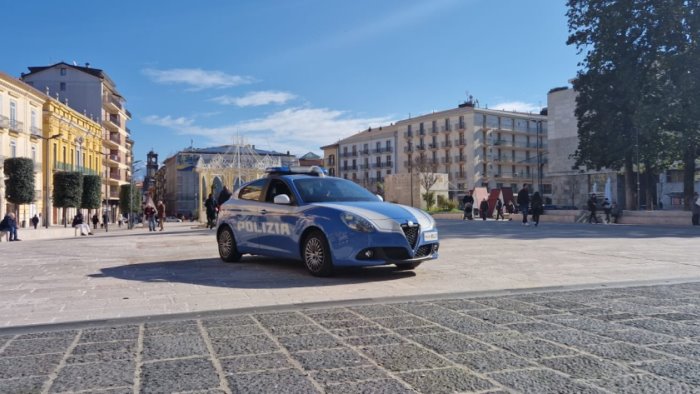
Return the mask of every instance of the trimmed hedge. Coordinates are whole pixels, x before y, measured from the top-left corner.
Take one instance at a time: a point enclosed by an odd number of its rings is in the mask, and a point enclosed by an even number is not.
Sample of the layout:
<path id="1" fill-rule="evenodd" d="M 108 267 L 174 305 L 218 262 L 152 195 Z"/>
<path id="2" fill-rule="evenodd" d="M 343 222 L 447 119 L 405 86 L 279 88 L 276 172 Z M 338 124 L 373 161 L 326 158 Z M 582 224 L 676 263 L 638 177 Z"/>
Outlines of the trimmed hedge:
<path id="1" fill-rule="evenodd" d="M 9 158 L 4 160 L 4 173 L 7 178 L 5 182 L 6 191 L 5 192 L 7 200 L 14 204 L 27 204 L 35 201 L 35 188 L 34 165 L 34 160 L 27 158 Z"/>
<path id="2" fill-rule="evenodd" d="M 100 175 L 83 175 L 82 200 L 81 207 L 89 209 L 97 209 L 101 207 L 101 191 L 102 181 Z"/>
<path id="3" fill-rule="evenodd" d="M 53 206 L 63 208 L 71 207 L 80 208 L 82 202 L 83 188 L 83 177 L 81 173 L 77 172 L 55 172 L 53 178 Z"/>

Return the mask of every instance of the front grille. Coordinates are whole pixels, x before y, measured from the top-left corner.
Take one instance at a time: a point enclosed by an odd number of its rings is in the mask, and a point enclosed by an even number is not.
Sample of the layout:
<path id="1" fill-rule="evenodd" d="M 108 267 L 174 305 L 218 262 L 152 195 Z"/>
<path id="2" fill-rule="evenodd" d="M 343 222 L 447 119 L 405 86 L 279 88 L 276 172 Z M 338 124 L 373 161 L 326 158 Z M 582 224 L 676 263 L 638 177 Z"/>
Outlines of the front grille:
<path id="1" fill-rule="evenodd" d="M 420 226 L 417 224 L 410 226 L 407 224 L 402 224 L 401 227 L 407 240 L 412 248 L 414 248 L 418 240 L 419 235 L 420 231 Z"/>
<path id="2" fill-rule="evenodd" d="M 405 248 L 393 247 L 383 248 L 384 255 L 391 260 L 403 260 L 410 259 L 410 256 Z"/>
<path id="3" fill-rule="evenodd" d="M 416 254 L 415 252 L 415 257 L 422 257 L 430 255 L 432 253 L 433 245 L 423 245 L 417 249 Z"/>

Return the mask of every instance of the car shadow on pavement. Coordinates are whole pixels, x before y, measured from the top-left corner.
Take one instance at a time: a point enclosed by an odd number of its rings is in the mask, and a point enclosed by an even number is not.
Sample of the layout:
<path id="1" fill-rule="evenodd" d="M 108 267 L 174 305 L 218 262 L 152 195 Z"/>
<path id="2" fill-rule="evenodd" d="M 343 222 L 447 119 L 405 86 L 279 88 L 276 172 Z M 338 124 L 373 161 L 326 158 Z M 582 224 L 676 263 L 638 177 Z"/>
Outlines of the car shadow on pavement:
<path id="1" fill-rule="evenodd" d="M 256 256 L 244 256 L 241 262 L 226 264 L 219 259 L 200 259 L 141 263 L 102 268 L 99 273 L 87 275 L 92 278 L 109 277 L 132 281 L 185 283 L 204 286 L 252 289 L 262 289 L 329 286 L 396 280 L 416 276 L 413 271 L 399 271 L 393 266 L 337 268 L 334 277 L 315 277 L 310 275 L 302 263 L 294 260 L 275 259 Z"/>

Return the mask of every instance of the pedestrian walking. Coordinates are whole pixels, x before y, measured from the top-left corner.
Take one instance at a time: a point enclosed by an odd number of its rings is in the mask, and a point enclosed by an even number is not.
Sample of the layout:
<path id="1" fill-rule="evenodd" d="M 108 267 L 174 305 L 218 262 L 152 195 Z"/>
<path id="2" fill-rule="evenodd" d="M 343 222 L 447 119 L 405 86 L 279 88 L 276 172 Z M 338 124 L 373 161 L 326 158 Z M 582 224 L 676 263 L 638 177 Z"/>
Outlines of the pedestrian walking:
<path id="1" fill-rule="evenodd" d="M 146 218 L 148 222 L 149 232 L 152 231 L 156 231 L 156 221 L 155 223 L 156 212 L 155 208 L 151 205 L 147 205 L 144 209 L 144 215 Z"/>
<path id="2" fill-rule="evenodd" d="M 108 212 L 109 211 L 105 210 L 102 215 L 103 226 L 105 230 L 105 232 L 108 232 L 109 216 Z"/>
<path id="3" fill-rule="evenodd" d="M 463 214 L 463 220 L 467 219 L 472 221 L 473 217 L 473 211 L 474 199 L 472 195 L 471 191 L 467 191 L 465 195 L 462 200 L 464 213 Z"/>
<path id="4" fill-rule="evenodd" d="M 522 225 L 529 226 L 527 219 L 529 208 L 530 200 L 529 193 L 529 189 L 527 184 L 523 184 L 522 189 L 518 192 L 517 199 L 518 207 L 522 215 Z"/>
<path id="5" fill-rule="evenodd" d="M 616 202 L 617 201 L 613 201 L 611 205 L 611 216 L 614 224 L 619 222 L 619 218 L 622 216 L 622 212 L 619 208 Z"/>
<path id="6" fill-rule="evenodd" d="M 543 201 L 541 196 L 539 192 L 535 192 L 532 197 L 531 201 L 532 219 L 534 223 L 534 226 L 538 227 L 540 216 L 544 212 L 543 206 Z"/>
<path id="7" fill-rule="evenodd" d="M 501 220 L 504 220 L 503 209 L 503 203 L 500 198 L 496 200 L 496 204 L 495 208 L 496 212 L 496 220 L 499 220 L 499 216 Z"/>
<path id="8" fill-rule="evenodd" d="M 97 229 L 97 224 L 99 223 L 99 219 L 97 213 L 94 213 L 94 215 L 92 217 L 93 228 L 96 229 Z"/>
<path id="9" fill-rule="evenodd" d="M 593 220 L 598 225 L 599 221 L 596 215 L 597 207 L 597 202 L 596 195 L 595 193 L 591 193 L 590 197 L 587 202 L 587 206 L 589 211 L 589 216 L 588 221 L 589 225 Z"/>
<path id="10" fill-rule="evenodd" d="M 164 230 L 165 212 L 165 206 L 162 201 L 163 200 L 159 200 L 156 207 L 157 212 L 159 221 L 160 232 Z"/>
<path id="11" fill-rule="evenodd" d="M 509 215 L 509 221 L 512 221 L 513 219 L 512 215 L 515 213 L 515 208 L 514 204 L 512 200 L 509 200 L 506 204 L 506 211 Z"/>
<path id="12" fill-rule="evenodd" d="M 602 206 L 605 216 L 605 223 L 610 225 L 611 219 L 612 205 L 608 198 L 605 198 L 603 202 Z"/>
<path id="13" fill-rule="evenodd" d="M 207 219 L 207 228 L 212 229 L 215 227 L 217 207 L 217 203 L 214 198 L 212 193 L 210 193 L 205 201 L 205 207 Z"/>
<path id="14" fill-rule="evenodd" d="M 488 210 L 489 212 L 489 206 L 488 201 L 484 198 L 483 198 L 480 204 L 479 209 L 479 213 L 483 221 L 487 220 Z"/>
<path id="15" fill-rule="evenodd" d="M 692 225 L 696 226 L 700 225 L 700 198 L 697 192 L 695 192 L 693 196 L 692 205 Z"/>
<path id="16" fill-rule="evenodd" d="M 228 201 L 232 194 L 227 187 L 228 186 L 223 186 L 223 188 L 220 192 L 216 201 L 216 203 L 217 213 L 220 209 L 220 206 L 226 202 L 227 201 Z"/>
<path id="17" fill-rule="evenodd" d="M 31 218 L 31 222 L 35 230 L 36 230 L 39 222 L 39 219 L 37 215 L 36 214 Z"/>

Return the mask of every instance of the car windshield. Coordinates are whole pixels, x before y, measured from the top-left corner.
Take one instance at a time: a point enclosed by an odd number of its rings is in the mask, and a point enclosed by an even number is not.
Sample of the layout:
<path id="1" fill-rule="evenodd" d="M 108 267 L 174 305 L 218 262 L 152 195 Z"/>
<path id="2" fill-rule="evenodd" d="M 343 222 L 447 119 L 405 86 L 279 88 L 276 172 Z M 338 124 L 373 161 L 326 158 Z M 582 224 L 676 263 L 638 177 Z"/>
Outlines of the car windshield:
<path id="1" fill-rule="evenodd" d="M 305 178 L 297 179 L 293 181 L 303 201 L 307 203 L 320 202 L 351 201 L 379 201 L 376 196 L 353 182 L 344 179 L 323 177 L 324 178 Z"/>

